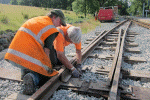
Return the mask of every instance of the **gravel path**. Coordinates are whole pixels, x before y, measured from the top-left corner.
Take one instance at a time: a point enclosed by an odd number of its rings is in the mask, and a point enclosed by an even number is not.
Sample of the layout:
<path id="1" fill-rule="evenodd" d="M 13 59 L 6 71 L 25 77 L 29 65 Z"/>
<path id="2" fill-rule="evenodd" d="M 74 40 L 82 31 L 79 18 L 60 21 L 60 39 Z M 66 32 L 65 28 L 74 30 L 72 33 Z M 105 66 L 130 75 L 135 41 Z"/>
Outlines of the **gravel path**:
<path id="1" fill-rule="evenodd" d="M 22 92 L 21 87 L 22 83 L 6 80 L 0 79 L 0 100 L 2 100 L 6 97 L 13 93 L 15 93 Z M 59 90 L 54 93 L 53 100 L 60 100 L 60 97 L 61 99 L 62 100 L 94 100 L 98 100 L 97 98 L 93 97 L 86 96 L 82 95 L 78 95 L 78 94 L 73 92 L 70 90 Z M 146 41 L 142 42 L 144 39 L 148 37 L 149 30 L 136 25 L 129 30 L 131 30 L 135 32 L 140 33 L 140 36 L 136 38 L 138 40 L 135 40 L 137 44 L 138 43 L 140 44 L 139 48 L 141 46 L 145 46 L 145 47 L 149 45 L 149 40 L 144 40 Z M 86 34 L 83 34 L 82 37 L 82 46 L 86 46 L 87 45 L 83 43 L 87 40 L 85 39 L 95 36 L 95 31 L 101 31 L 108 30 L 116 25 L 116 23 L 102 23 L 102 25 L 101 26 L 97 26 L 96 29 Z M 135 67 L 132 66 L 127 64 L 122 66 L 133 69 L 146 70 L 150 71 L 149 62 L 148 63 L 144 63 L 140 65 L 141 67 L 141 69 L 138 65 L 134 65 Z M 134 85 L 138 84 L 138 86 L 149 87 L 150 87 L 150 83 L 145 83 L 137 81 L 138 82 L 128 79 L 130 80 L 124 80 L 123 79 L 122 84 L 129 84 L 133 85 L 134 82 Z M 1 60 L 0 63 L 0 67 L 11 68 L 13 70 L 19 70 L 21 69 L 17 69 L 5 61 L 3 60 Z M 71 45 L 66 47 L 65 52 L 66 55 L 70 53 L 75 53 L 75 50 L 74 45 Z M 150 61 L 149 59 L 150 53 L 150 52 L 149 48 L 143 49 L 142 48 L 144 47 L 141 47 L 141 50 L 144 50 L 141 55 L 143 55 L 144 53 L 145 58 Z M 89 78 L 89 80 L 95 80 L 93 77 L 98 77 L 93 74 L 93 76 L 91 74 L 91 72 L 87 72 L 87 75 L 84 75 L 87 77 L 83 77 L 83 79 L 86 78 L 86 79 Z M 111 61 L 109 61 L 105 62 L 101 61 L 100 64 L 105 64 L 103 65 L 111 66 Z M 92 63 L 92 60 L 91 62 L 89 58 L 86 63 L 85 61 L 84 64 L 84 65 Z M 95 65 L 96 67 L 96 64 L 99 64 L 99 62 L 97 59 Z M 142 35 L 142 32 L 147 33 L 147 35 Z M 100 79 L 101 80 L 105 77 L 101 76 Z M 68 99 L 62 99 L 61 97 L 66 98 Z M 102 52 L 106 54 L 108 52 Z M 71 57 L 68 57 L 68 59 L 71 59 Z M 145 67 L 142 68 L 143 64 Z M 93 78 L 90 79 L 91 75 L 92 77 Z M 140 43 L 140 39 L 141 37 L 141 41 Z M 102 97 L 101 99 L 103 99 Z"/>

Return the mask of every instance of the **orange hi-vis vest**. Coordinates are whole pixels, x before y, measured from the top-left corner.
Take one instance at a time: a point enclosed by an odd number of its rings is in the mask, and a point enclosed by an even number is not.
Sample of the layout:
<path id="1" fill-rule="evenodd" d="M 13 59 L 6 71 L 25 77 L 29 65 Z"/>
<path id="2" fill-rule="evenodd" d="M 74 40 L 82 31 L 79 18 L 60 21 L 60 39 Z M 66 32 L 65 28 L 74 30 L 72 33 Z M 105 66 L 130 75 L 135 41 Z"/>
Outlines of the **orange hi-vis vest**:
<path id="1" fill-rule="evenodd" d="M 44 40 L 49 36 L 54 33 L 58 32 L 58 31 L 54 25 L 53 26 L 52 19 L 47 16 L 40 16 L 31 19 L 26 22 L 20 27 L 11 43 L 5 56 L 6 61 L 7 60 L 10 60 L 18 64 L 31 70 L 46 76 L 53 76 L 57 74 L 58 74 L 58 72 L 54 70 L 52 70 L 52 67 L 51 62 L 49 58 L 44 51 Z M 51 69 L 51 73 L 48 73 L 48 70 Z"/>

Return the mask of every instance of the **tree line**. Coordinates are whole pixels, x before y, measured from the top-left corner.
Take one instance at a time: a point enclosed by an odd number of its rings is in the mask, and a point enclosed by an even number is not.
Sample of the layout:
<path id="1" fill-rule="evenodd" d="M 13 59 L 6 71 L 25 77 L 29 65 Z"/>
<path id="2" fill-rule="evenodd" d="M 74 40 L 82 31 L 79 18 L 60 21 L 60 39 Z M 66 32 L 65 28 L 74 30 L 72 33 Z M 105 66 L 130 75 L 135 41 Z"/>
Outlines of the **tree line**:
<path id="1" fill-rule="evenodd" d="M 73 5 L 71 5 L 73 1 L 76 1 L 74 0 L 11 0 L 10 3 L 10 4 L 14 5 L 18 5 L 33 6 L 38 7 L 53 8 L 59 8 L 67 10 L 71 10 L 71 6 Z"/>
<path id="2" fill-rule="evenodd" d="M 0 0 L 0 3 L 5 4 L 9 4 L 11 0 Z"/>
<path id="3" fill-rule="evenodd" d="M 121 0 L 120 1 L 116 0 L 11 0 L 10 4 L 11 3 L 13 5 L 20 5 L 33 6 L 38 7 L 53 8 L 57 8 L 67 10 L 71 10 L 72 12 L 72 10 L 78 14 L 79 13 L 84 13 L 86 17 L 86 13 L 93 14 L 97 11 L 99 11 L 100 7 L 106 7 L 111 6 L 122 5 L 122 7 L 123 8 L 119 9 L 119 14 L 124 15 L 128 14 L 127 11 L 127 0 L 125 0 L 125 2 Z"/>
<path id="4" fill-rule="evenodd" d="M 20 5 L 33 6 L 38 7 L 53 8 L 57 8 L 67 10 L 71 10 L 72 12 L 72 10 L 78 14 L 79 13 L 84 13 L 86 16 L 86 13 L 94 14 L 97 11 L 99 11 L 100 7 L 117 6 L 118 5 L 122 7 L 118 9 L 120 10 L 118 10 L 120 15 L 130 15 L 128 14 L 137 15 L 142 15 L 143 11 L 143 2 L 144 4 L 144 10 L 146 10 L 150 9 L 149 4 L 150 4 L 150 0 L 11 0 L 10 3 L 10 4 L 15 5 Z M 128 4 L 129 1 L 131 5 Z"/>
<path id="5" fill-rule="evenodd" d="M 144 10 L 149 10 L 150 8 L 150 0 L 129 0 L 131 1 L 131 5 L 127 10 L 130 14 L 136 16 L 134 15 L 139 15 L 140 17 L 143 13 L 143 10 L 146 11 Z M 145 9 L 143 9 L 143 8 L 144 8 Z M 145 13 L 146 12 L 144 12 L 144 13 Z"/>

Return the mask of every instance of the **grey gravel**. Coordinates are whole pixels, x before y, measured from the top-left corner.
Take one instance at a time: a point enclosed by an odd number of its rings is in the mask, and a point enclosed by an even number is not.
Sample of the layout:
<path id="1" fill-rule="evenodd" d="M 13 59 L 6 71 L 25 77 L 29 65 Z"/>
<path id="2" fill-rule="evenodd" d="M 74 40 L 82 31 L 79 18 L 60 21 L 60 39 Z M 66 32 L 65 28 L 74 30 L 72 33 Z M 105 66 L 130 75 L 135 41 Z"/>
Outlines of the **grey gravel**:
<path id="1" fill-rule="evenodd" d="M 57 90 L 59 91 L 55 91 L 53 98 L 50 99 L 53 100 L 105 100 L 105 99 L 101 97 L 102 98 L 96 98 L 92 96 L 90 97 L 86 95 L 81 95 L 71 91 L 72 90 Z"/>
<path id="2" fill-rule="evenodd" d="M 129 79 L 124 79 L 123 81 L 122 79 L 122 84 L 125 85 L 129 85 L 141 87 L 150 88 L 150 82 L 147 82 L 137 81 Z"/>
<path id="3" fill-rule="evenodd" d="M 150 46 L 149 48 L 150 42 L 149 43 L 150 39 L 150 30 L 143 27 L 139 26 L 135 24 L 129 29 L 129 30 L 133 32 L 139 33 L 139 35 L 135 36 L 134 42 L 139 44 L 138 48 L 141 50 L 141 54 L 131 53 L 129 53 L 125 52 L 124 55 L 125 56 L 143 57 L 144 57 L 144 60 L 145 58 L 147 62 L 134 64 L 127 63 L 123 61 L 122 65 L 122 69 L 123 68 L 130 70 L 135 70 L 144 71 L 142 72 L 146 71 L 150 72 Z M 127 80 L 122 80 L 122 84 L 125 85 L 131 85 L 135 86 L 142 87 L 150 88 L 150 82 L 145 82 L 132 80 L 130 79 L 125 79 Z"/>
<path id="4" fill-rule="evenodd" d="M 2 100 L 8 96 L 9 95 L 14 94 L 12 93 L 17 93 L 22 92 L 21 87 L 22 83 L 20 82 L 16 82 L 8 80 L 4 80 L 0 79 L 0 100 Z"/>
<path id="5" fill-rule="evenodd" d="M 130 31 L 133 31 L 139 33 L 139 35 L 135 36 L 135 40 L 134 38 L 135 43 L 138 43 L 139 44 L 138 48 L 141 50 L 141 54 L 132 53 L 128 53 L 126 52 L 125 51 L 124 56 L 132 56 L 139 57 L 143 57 L 145 58 L 147 62 L 141 63 L 136 64 L 132 65 L 124 62 L 123 68 L 133 69 L 145 71 L 150 71 L 150 66 L 149 68 L 150 62 L 150 46 L 149 48 L 150 42 L 149 43 L 150 39 L 150 30 L 146 29 L 147 28 L 140 27 L 136 25 L 134 27 L 130 28 Z"/>

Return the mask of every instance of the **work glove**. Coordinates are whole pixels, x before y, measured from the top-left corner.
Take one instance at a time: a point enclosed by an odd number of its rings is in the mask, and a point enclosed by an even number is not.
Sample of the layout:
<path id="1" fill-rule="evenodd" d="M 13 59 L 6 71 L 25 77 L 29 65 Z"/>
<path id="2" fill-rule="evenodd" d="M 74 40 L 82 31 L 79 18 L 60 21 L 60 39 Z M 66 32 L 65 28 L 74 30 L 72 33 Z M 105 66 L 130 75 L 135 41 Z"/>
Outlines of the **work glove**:
<path id="1" fill-rule="evenodd" d="M 82 75 L 81 74 L 76 68 L 74 69 L 76 70 L 72 71 L 72 75 L 76 78 L 78 78 Z"/>
<path id="2" fill-rule="evenodd" d="M 76 64 L 75 67 L 81 74 L 82 72 L 82 65 L 80 64 Z"/>

